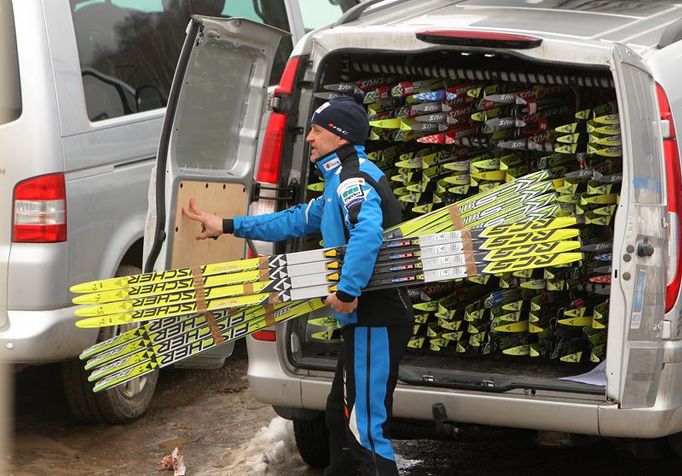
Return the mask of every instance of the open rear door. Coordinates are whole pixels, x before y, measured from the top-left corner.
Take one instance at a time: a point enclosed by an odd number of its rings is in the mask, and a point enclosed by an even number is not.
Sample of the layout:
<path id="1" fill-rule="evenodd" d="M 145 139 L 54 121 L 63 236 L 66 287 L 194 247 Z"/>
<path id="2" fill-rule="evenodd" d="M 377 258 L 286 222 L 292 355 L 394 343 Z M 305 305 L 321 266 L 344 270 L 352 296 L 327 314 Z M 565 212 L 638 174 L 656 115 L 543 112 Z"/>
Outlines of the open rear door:
<path id="1" fill-rule="evenodd" d="M 612 51 L 612 64 L 618 99 L 623 142 L 623 175 L 624 185 L 615 229 L 613 282 L 610 307 L 607 358 L 607 395 L 623 408 L 650 407 L 654 405 L 660 377 L 662 357 L 661 325 L 664 319 L 666 283 L 665 264 L 667 244 L 667 217 L 663 152 L 655 83 L 651 73 L 638 55 L 624 45 L 615 45 Z"/>
<path id="2" fill-rule="evenodd" d="M 180 207 L 187 204 L 191 195 L 202 210 L 226 217 L 246 213 L 251 190 L 260 122 L 267 96 L 267 84 L 276 48 L 285 32 L 244 19 L 225 19 L 206 17 L 193 17 L 188 27 L 186 40 L 182 50 L 171 91 L 157 161 L 156 184 L 156 227 L 153 245 L 147 264 L 154 263 L 156 269 L 182 267 L 243 258 L 244 241 L 230 236 L 198 242 L 193 238 L 199 231 L 199 225 L 184 218 Z"/>
<path id="3" fill-rule="evenodd" d="M 150 187 L 150 207 L 144 247 L 149 251 L 145 263 L 145 271 L 183 267 L 244 258 L 245 241 L 225 234 L 216 240 L 196 241 L 194 237 L 200 232 L 200 225 L 185 218 L 180 208 L 193 196 L 201 210 L 225 217 L 246 213 L 251 193 L 259 130 L 267 96 L 267 87 L 274 58 L 280 39 L 289 34 L 278 29 L 240 18 L 229 19 L 195 16 L 190 21 L 171 89 L 157 158 L 156 171 Z"/>

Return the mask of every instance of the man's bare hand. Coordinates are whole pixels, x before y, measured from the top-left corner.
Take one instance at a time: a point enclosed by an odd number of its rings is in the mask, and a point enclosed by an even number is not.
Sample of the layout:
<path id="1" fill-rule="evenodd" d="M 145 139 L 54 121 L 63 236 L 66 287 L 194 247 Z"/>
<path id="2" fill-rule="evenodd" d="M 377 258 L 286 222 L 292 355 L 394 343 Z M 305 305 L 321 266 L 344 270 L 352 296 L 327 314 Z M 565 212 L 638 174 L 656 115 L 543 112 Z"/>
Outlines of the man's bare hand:
<path id="1" fill-rule="evenodd" d="M 329 305 L 331 307 L 337 312 L 343 314 L 349 314 L 353 312 L 357 307 L 358 302 L 357 298 L 350 302 L 344 302 L 338 299 L 335 293 L 331 293 L 333 294 L 329 294 L 325 300 L 325 304 Z"/>
<path id="2" fill-rule="evenodd" d="M 191 197 L 187 209 L 184 205 L 181 210 L 185 216 L 191 220 L 200 222 L 202 226 L 202 230 L 200 234 L 196 235 L 194 239 L 203 240 L 207 238 L 216 238 L 222 234 L 222 219 L 216 215 L 207 213 L 200 210 L 196 207 L 195 199 Z"/>

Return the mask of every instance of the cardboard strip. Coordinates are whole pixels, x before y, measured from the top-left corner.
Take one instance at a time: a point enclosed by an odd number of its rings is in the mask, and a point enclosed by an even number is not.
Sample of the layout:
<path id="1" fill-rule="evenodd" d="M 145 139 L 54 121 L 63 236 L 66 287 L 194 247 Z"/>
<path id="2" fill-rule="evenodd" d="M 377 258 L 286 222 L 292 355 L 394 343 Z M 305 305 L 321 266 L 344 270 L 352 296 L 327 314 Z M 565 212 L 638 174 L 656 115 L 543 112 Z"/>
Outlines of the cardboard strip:
<path id="1" fill-rule="evenodd" d="M 471 230 L 465 227 L 457 204 L 452 204 L 447 209 L 455 230 L 460 230 L 462 235 L 463 251 L 467 273 L 470 278 L 478 274 L 476 267 L 471 232 Z"/>
<path id="2" fill-rule="evenodd" d="M 267 327 L 273 326 L 275 323 L 275 308 L 273 304 L 264 304 L 263 307 L 265 311 L 265 323 Z"/>
<path id="3" fill-rule="evenodd" d="M 204 316 L 210 332 L 214 340 L 216 346 L 224 345 L 224 338 L 218 326 L 214 314 L 209 311 L 204 314 Z"/>
<path id="4" fill-rule="evenodd" d="M 222 345 L 224 342 L 224 338 L 220 331 L 213 313 L 208 311 L 207 306 L 203 277 L 201 272 L 201 268 L 192 266 L 191 271 L 193 278 L 197 312 L 203 315 L 205 319 L 210 332 L 214 340 L 216 346 Z"/>
<path id="5" fill-rule="evenodd" d="M 470 277 L 477 276 L 478 272 L 476 266 L 471 231 L 470 229 L 465 228 L 461 230 L 464 257 L 467 276 Z"/>
<path id="6" fill-rule="evenodd" d="M 454 230 L 463 230 L 465 227 L 457 204 L 453 204 L 448 207 L 448 212 L 451 220 L 454 226 Z"/>
<path id="7" fill-rule="evenodd" d="M 269 295 L 266 301 L 265 302 L 269 304 L 274 304 L 282 302 L 280 294 L 277 292 L 271 292 L 273 293 L 269 293 Z"/>

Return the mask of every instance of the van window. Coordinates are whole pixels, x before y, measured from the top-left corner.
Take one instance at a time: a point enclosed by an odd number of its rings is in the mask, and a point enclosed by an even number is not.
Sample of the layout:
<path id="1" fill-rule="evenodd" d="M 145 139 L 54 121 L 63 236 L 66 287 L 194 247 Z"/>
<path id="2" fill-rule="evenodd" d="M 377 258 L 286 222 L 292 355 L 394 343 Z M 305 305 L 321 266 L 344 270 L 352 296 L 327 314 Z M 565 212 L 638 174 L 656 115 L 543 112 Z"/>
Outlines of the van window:
<path id="1" fill-rule="evenodd" d="M 298 0 L 299 5 L 302 16 L 304 28 L 306 33 L 311 31 L 317 28 L 331 23 L 335 21 L 346 11 L 357 4 L 358 0 Z"/>
<path id="2" fill-rule="evenodd" d="M 22 105 L 19 70 L 17 48 L 15 34 L 14 20 L 12 6 L 10 0 L 0 0 L 0 124 L 12 121 L 16 119 L 21 115 Z"/>
<path id="3" fill-rule="evenodd" d="M 178 57 L 185 37 L 185 30 L 191 14 L 214 16 L 242 16 L 289 31 L 283 0 L 70 0 L 88 116 L 92 122 L 158 108 L 165 107 Z M 272 78 L 278 78 L 292 49 L 291 40 L 288 44 L 280 45 L 276 63 L 281 63 L 278 73 Z"/>
<path id="4" fill-rule="evenodd" d="M 249 19 L 253 21 L 270 25 L 285 31 L 290 31 L 286 9 L 283 0 L 227 0 L 222 15 L 232 17 L 241 17 Z M 293 49 L 293 44 L 290 37 L 286 37 L 281 40 L 275 56 L 269 81 L 270 85 L 276 84 L 281 76 L 287 61 Z"/>

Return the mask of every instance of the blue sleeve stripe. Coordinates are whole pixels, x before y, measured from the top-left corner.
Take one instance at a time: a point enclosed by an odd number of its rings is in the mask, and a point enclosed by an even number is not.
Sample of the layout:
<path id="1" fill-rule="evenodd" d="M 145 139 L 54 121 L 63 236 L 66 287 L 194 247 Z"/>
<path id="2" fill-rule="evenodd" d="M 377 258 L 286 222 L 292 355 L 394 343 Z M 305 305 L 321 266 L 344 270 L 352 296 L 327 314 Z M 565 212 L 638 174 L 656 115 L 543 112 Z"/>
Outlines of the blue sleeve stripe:
<path id="1" fill-rule="evenodd" d="M 308 204 L 305 210 L 305 215 L 306 223 L 310 224 L 310 214 L 309 216 L 310 211 L 314 204 L 316 199 L 311 199 L 308 203 Z"/>

